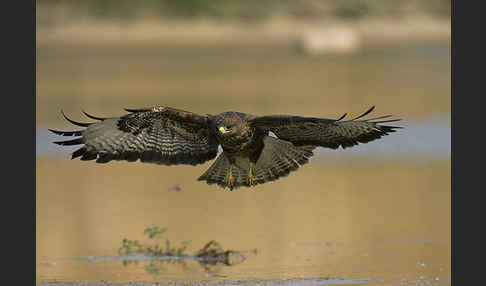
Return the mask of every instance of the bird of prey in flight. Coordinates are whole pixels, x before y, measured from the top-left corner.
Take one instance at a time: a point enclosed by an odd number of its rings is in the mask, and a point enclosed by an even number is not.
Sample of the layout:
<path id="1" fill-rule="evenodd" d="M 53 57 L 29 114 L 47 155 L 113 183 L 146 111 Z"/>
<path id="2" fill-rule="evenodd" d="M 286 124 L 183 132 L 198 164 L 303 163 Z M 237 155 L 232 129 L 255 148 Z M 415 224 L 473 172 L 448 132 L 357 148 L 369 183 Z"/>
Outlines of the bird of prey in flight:
<path id="1" fill-rule="evenodd" d="M 215 115 L 202 115 L 169 107 L 157 106 L 156 107 L 137 109 L 124 109 L 129 113 L 121 117 L 103 118 L 90 115 L 83 111 L 86 116 L 97 121 L 92 123 L 81 123 L 70 119 L 62 112 L 63 116 L 72 124 L 86 128 L 82 130 L 68 131 L 49 130 L 58 135 L 67 136 L 81 136 L 72 140 L 53 142 L 59 145 L 84 145 L 72 153 L 72 159 L 79 157 L 83 160 L 94 160 L 98 163 L 105 163 L 114 160 L 138 161 L 166 165 L 188 164 L 193 166 L 216 158 L 220 144 L 223 151 L 212 165 L 197 179 L 232 190 L 241 187 L 248 187 L 279 179 L 298 169 L 300 165 L 307 163 L 316 147 L 325 147 L 333 149 L 350 147 L 378 139 L 403 127 L 384 125 L 401 119 L 394 119 L 389 115 L 366 119 L 361 119 L 373 110 L 374 106 L 361 115 L 350 120 L 344 120 L 346 114 L 337 119 L 332 119 L 283 115 L 257 116 L 239 112 L 225 112 Z M 270 136 L 271 131 L 276 137 Z"/>

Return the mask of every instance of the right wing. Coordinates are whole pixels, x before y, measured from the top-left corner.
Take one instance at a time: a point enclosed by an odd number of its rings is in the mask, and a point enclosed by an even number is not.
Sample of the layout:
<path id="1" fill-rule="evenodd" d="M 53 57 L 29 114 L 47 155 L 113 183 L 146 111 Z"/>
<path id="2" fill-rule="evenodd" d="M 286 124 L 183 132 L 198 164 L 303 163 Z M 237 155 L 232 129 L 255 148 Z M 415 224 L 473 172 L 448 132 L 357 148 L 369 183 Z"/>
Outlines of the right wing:
<path id="1" fill-rule="evenodd" d="M 58 135 L 69 136 L 82 136 L 73 140 L 53 142 L 59 145 L 74 145 L 85 144 L 72 154 L 72 159 L 79 157 L 83 160 L 95 160 L 99 163 L 104 163 L 114 160 L 124 160 L 132 162 L 139 159 L 143 162 L 147 162 L 168 165 L 184 164 L 197 165 L 215 158 L 218 150 L 218 143 L 215 137 L 210 133 L 207 122 L 209 118 L 194 113 L 167 107 L 155 107 L 143 109 L 125 109 L 129 114 L 115 118 L 101 118 L 90 115 L 84 112 L 87 117 L 101 121 L 94 123 L 80 123 L 72 120 L 63 115 L 70 123 L 88 128 L 77 131 L 67 131 L 49 130 Z"/>
<path id="2" fill-rule="evenodd" d="M 387 115 L 374 118 L 358 120 L 371 112 L 374 108 L 374 106 L 361 115 L 351 120 L 342 120 L 346 115 L 345 113 L 341 118 L 335 119 L 304 117 L 287 115 L 274 115 L 255 117 L 250 120 L 250 125 L 264 130 L 273 132 L 278 138 L 292 142 L 296 146 L 312 145 L 336 149 L 340 146 L 344 149 L 345 148 L 354 146 L 360 143 L 366 143 L 380 138 L 403 127 L 397 126 L 382 125 L 386 123 L 398 121 L 401 119 L 388 119 L 392 115 Z"/>

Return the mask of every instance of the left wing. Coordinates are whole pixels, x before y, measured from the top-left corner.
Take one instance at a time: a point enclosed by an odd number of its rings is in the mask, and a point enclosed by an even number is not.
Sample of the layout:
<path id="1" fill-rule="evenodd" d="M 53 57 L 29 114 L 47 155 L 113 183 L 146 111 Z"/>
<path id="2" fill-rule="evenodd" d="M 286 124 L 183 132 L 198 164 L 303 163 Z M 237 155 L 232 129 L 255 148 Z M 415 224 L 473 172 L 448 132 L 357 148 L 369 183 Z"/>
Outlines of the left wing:
<path id="1" fill-rule="evenodd" d="M 374 106 L 363 114 L 353 119 L 344 121 L 342 119 L 347 115 L 345 114 L 338 119 L 332 119 L 305 117 L 285 115 L 275 115 L 255 117 L 249 120 L 251 126 L 261 128 L 264 130 L 273 132 L 278 138 L 292 142 L 295 146 L 312 145 L 337 149 L 340 145 L 343 149 L 363 143 L 366 143 L 380 138 L 403 127 L 396 126 L 382 125 L 382 123 L 387 123 L 402 120 L 400 119 L 392 119 L 382 120 L 392 116 L 388 115 L 362 120 L 358 120 L 371 112 L 374 108 Z"/>
<path id="2" fill-rule="evenodd" d="M 189 112 L 168 107 L 155 107 L 142 109 L 125 109 L 130 113 L 121 117 L 111 118 L 100 118 L 84 113 L 88 117 L 100 121 L 92 123 L 82 123 L 74 121 L 64 116 L 68 121 L 75 125 L 87 127 L 85 130 L 71 131 L 50 130 L 55 134 L 65 136 L 81 136 L 72 140 L 53 142 L 59 145 L 85 145 L 72 154 L 73 159 L 78 157 L 82 160 L 94 160 L 98 163 L 104 163 L 114 160 L 125 160 L 131 162 L 141 159 L 141 161 L 166 165 L 187 164 L 193 165 L 200 164 L 212 159 L 217 155 L 218 143 L 208 126 L 208 117 Z"/>

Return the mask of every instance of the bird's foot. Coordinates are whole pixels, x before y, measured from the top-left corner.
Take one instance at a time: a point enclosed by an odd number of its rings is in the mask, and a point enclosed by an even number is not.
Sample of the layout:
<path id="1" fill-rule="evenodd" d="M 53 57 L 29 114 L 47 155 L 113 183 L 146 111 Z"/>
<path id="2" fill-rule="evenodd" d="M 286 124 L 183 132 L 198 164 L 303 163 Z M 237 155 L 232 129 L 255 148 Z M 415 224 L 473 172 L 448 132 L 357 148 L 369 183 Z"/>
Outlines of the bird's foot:
<path id="1" fill-rule="evenodd" d="M 253 186 L 254 181 L 253 180 L 253 173 L 252 171 L 253 163 L 250 162 L 249 171 L 248 175 L 247 182 L 249 186 Z"/>
<path id="2" fill-rule="evenodd" d="M 230 166 L 227 180 L 227 184 L 226 187 L 231 191 L 233 190 L 234 182 L 235 184 L 235 179 L 232 174 L 232 166 Z"/>

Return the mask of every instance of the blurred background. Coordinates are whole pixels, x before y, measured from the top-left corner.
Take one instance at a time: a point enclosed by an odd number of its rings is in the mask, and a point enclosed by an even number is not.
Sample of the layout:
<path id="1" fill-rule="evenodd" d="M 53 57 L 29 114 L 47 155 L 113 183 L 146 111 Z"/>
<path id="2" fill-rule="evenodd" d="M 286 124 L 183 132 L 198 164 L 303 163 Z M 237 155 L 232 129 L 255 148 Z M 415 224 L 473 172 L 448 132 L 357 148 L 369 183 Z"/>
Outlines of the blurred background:
<path id="1" fill-rule="evenodd" d="M 37 0 L 36 5 L 36 125 L 37 162 L 36 167 L 36 261 L 37 281 L 119 281 L 179 279 L 213 279 L 322 277 L 375 278 L 407 284 L 419 282 L 434 285 L 450 285 L 450 248 L 450 201 L 451 19 L 450 0 L 348 0 L 258 0 L 237 1 L 233 0 L 147 0 L 141 1 L 115 0 Z M 60 116 L 61 109 L 74 120 L 90 121 L 82 116 L 81 109 L 101 117 L 122 116 L 123 109 L 165 105 L 202 114 L 238 111 L 255 114 L 288 114 L 336 119 L 344 113 L 355 117 L 375 104 L 374 115 L 392 114 L 402 119 L 404 129 L 376 141 L 345 150 L 318 149 L 309 164 L 279 181 L 228 193 L 195 180 L 212 162 L 196 166 L 163 166 L 121 162 L 105 164 L 69 160 L 73 148 L 57 146 L 50 142 L 58 140 L 46 129 L 75 130 Z M 241 250 L 258 249 L 258 254 L 233 267 L 223 267 L 215 278 L 196 266 L 191 271 L 173 265 L 154 276 L 142 264 L 125 266 L 119 261 L 91 263 L 76 258 L 115 256 L 124 237 L 143 240 L 143 229 L 152 223 L 168 228 L 167 235 L 174 242 L 192 240 L 187 250 L 195 252 L 213 238 L 226 248 Z"/>

